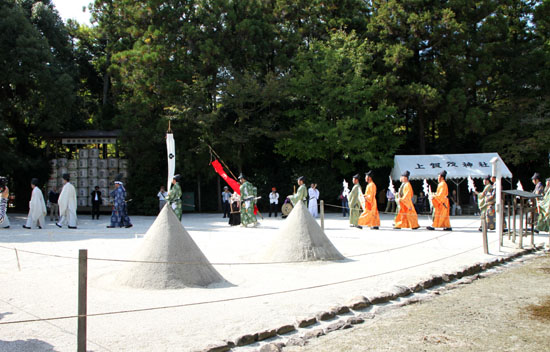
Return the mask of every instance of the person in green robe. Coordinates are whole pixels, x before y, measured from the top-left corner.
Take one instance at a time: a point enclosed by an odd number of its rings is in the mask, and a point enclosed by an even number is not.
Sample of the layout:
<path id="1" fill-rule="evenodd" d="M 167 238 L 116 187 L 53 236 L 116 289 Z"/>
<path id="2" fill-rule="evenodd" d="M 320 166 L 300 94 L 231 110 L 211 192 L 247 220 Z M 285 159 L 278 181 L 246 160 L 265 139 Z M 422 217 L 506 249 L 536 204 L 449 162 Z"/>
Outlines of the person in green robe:
<path id="1" fill-rule="evenodd" d="M 255 187 L 251 183 L 247 181 L 246 177 L 242 173 L 238 178 L 241 184 L 240 188 L 241 204 L 240 210 L 241 216 L 241 226 L 246 227 L 250 224 L 257 226 L 258 222 L 255 214 L 254 213 L 254 207 L 256 203 L 257 191 Z"/>
<path id="2" fill-rule="evenodd" d="M 359 180 L 359 174 L 353 175 L 353 183 L 354 185 L 348 197 L 348 201 L 350 210 L 350 215 L 349 219 L 351 227 L 356 227 L 360 229 L 363 227 L 358 225 L 358 221 L 361 214 L 363 210 L 362 201 L 364 197 Z"/>
<path id="3" fill-rule="evenodd" d="M 307 189 L 305 185 L 305 180 L 304 176 L 300 176 L 299 178 L 298 176 L 297 182 L 299 186 L 297 192 L 293 195 L 286 196 L 291 202 L 293 206 L 295 206 L 299 200 L 305 202 L 307 199 L 308 194 Z"/>
<path id="4" fill-rule="evenodd" d="M 484 188 L 482 192 L 476 192 L 478 199 L 478 206 L 480 210 L 480 219 L 486 219 L 487 223 L 487 230 L 495 230 L 495 217 L 494 210 L 491 211 L 491 207 L 494 203 L 493 194 L 493 187 L 491 183 L 491 176 L 484 177 Z M 480 226 L 479 231 L 482 231 L 482 226 Z"/>
<path id="5" fill-rule="evenodd" d="M 182 217 L 182 202 L 181 198 L 182 194 L 182 190 L 180 184 L 181 176 L 178 174 L 173 177 L 172 184 L 170 190 L 167 195 L 166 200 L 173 210 L 180 221 Z"/>
<path id="6" fill-rule="evenodd" d="M 538 220 L 537 227 L 536 227 L 538 231 L 550 232 L 550 178 L 546 178 L 546 186 L 544 190 L 544 198 L 537 200 L 538 204 L 539 215 Z"/>

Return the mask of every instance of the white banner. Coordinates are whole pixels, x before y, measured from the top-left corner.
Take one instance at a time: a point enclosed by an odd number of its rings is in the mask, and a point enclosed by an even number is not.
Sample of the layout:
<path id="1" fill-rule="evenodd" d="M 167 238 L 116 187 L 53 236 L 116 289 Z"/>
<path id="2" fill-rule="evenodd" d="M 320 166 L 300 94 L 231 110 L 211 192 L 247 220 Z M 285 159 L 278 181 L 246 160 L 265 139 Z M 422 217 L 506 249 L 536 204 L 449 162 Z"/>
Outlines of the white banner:
<path id="1" fill-rule="evenodd" d="M 166 137 L 167 151 L 168 168 L 167 191 L 171 190 L 170 189 L 172 184 L 172 180 L 174 176 L 175 172 L 175 164 L 176 160 L 175 147 L 175 141 L 172 133 L 167 133 Z"/>
<path id="2" fill-rule="evenodd" d="M 408 170 L 410 174 L 409 180 L 428 179 L 435 179 L 441 171 L 445 170 L 447 173 L 447 179 L 472 178 L 482 178 L 492 173 L 492 168 L 491 159 L 497 157 L 500 162 L 500 166 L 501 177 L 511 178 L 512 174 L 497 153 L 473 153 L 469 154 L 450 154 L 428 155 L 394 155 L 394 167 L 391 175 L 392 179 L 398 180 L 404 171 Z"/>

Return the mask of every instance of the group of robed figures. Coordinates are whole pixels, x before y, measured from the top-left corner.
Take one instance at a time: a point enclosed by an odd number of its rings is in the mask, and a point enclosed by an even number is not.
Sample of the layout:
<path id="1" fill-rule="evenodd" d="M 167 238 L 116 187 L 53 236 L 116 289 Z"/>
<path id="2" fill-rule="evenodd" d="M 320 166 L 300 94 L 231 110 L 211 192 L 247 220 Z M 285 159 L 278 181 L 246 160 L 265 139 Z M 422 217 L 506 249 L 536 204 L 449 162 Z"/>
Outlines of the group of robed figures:
<path id="1" fill-rule="evenodd" d="M 350 226 L 361 229 L 365 226 L 378 231 L 380 224 L 380 220 L 376 198 L 377 190 L 376 185 L 373 180 L 373 172 L 369 171 L 365 176 L 365 180 L 367 184 L 364 194 L 362 191 L 358 174 L 353 176 L 353 187 L 348 197 L 350 213 Z M 409 181 L 410 171 L 405 171 L 400 178 L 401 184 L 399 190 L 395 194 L 395 200 L 397 205 L 396 216 L 394 222 L 394 229 L 410 228 L 414 230 L 419 229 L 418 218 L 413 201 L 413 189 Z M 445 180 L 447 173 L 443 170 L 438 176 L 438 186 L 435 193 L 429 193 L 430 204 L 432 205 L 432 213 L 433 221 L 432 225 L 427 227 L 428 230 L 435 230 L 435 228 L 441 228 L 446 231 L 451 231 L 450 218 L 450 206 L 448 196 L 448 187 Z"/>

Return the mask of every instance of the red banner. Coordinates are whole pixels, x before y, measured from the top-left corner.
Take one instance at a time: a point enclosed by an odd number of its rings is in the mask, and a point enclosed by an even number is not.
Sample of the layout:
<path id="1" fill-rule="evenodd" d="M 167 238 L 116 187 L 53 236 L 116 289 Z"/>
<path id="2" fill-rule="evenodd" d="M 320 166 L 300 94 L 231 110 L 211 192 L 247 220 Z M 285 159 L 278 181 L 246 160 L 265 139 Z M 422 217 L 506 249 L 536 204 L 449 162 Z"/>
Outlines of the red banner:
<path id="1" fill-rule="evenodd" d="M 224 170 L 222 166 L 218 160 L 214 160 L 211 164 L 215 170 L 233 190 L 235 192 L 240 195 L 240 184 L 235 180 L 229 177 Z"/>
<path id="2" fill-rule="evenodd" d="M 219 161 L 216 158 L 211 164 L 215 170 L 233 190 L 235 192 L 240 195 L 240 184 L 235 180 L 231 178 L 227 175 Z M 258 214 L 258 210 L 256 205 L 254 205 L 254 214 Z"/>

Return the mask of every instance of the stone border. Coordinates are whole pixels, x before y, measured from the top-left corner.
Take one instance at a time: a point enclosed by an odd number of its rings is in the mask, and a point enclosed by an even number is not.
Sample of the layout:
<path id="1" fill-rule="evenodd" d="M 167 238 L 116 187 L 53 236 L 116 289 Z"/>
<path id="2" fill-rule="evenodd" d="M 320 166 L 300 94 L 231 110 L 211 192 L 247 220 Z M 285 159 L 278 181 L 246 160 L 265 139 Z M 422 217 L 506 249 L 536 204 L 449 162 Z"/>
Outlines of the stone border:
<path id="1" fill-rule="evenodd" d="M 343 306 L 335 306 L 324 312 L 319 312 L 313 316 L 299 319 L 293 324 L 284 325 L 274 329 L 265 330 L 257 333 L 241 335 L 232 341 L 225 340 L 215 344 L 208 345 L 202 352 L 222 352 L 229 351 L 235 347 L 245 346 L 278 336 L 283 337 L 292 332 L 320 323 L 327 323 L 325 328 L 307 329 L 302 336 L 292 336 L 285 342 L 272 342 L 259 347 L 259 352 L 277 352 L 288 346 L 305 346 L 307 340 L 321 336 L 337 330 L 348 329 L 375 317 L 374 313 L 360 311 L 372 306 L 380 306 L 402 297 L 407 297 L 416 293 L 441 285 L 446 289 L 453 289 L 463 284 L 467 284 L 485 276 L 479 274 L 479 273 L 514 260 L 525 255 L 544 249 L 544 245 L 539 245 L 532 248 L 526 249 L 486 262 L 479 262 L 469 266 L 465 266 L 456 271 L 439 275 L 434 275 L 411 286 L 403 286 L 397 285 L 393 287 L 390 292 L 382 292 L 371 297 L 357 296 L 351 299 Z M 417 303 L 422 299 L 413 297 L 402 303 L 398 303 L 394 306 L 380 307 L 382 311 Z M 348 317 L 339 317 L 350 312 L 356 315 Z M 342 318 L 330 324 L 326 321 Z M 459 283 L 448 284 L 455 280 L 461 280 Z M 438 295 L 440 291 L 434 291 L 433 294 Z"/>

